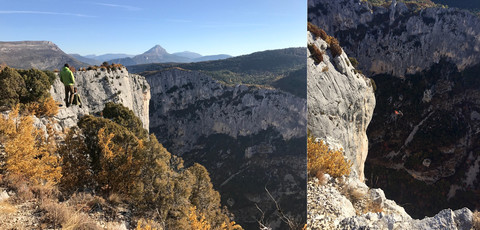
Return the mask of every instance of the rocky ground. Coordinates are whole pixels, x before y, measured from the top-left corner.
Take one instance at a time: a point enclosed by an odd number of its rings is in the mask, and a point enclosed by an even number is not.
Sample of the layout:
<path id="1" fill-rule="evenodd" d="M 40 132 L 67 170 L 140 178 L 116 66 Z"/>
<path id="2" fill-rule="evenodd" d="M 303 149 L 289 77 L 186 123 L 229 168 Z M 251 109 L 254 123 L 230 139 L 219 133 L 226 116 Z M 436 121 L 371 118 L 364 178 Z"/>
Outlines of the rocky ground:
<path id="1" fill-rule="evenodd" d="M 103 200 L 85 194 L 73 196 L 68 200 L 61 202 L 57 199 L 42 197 L 38 197 L 36 193 L 33 197 L 27 198 L 28 194 L 23 191 L 14 191 L 10 189 L 0 188 L 0 229 L 58 229 L 63 227 L 65 229 L 104 229 L 117 230 L 128 229 L 137 223 L 131 223 L 129 209 L 121 205 L 113 206 Z M 85 202 L 83 205 L 81 201 Z"/>
<path id="2" fill-rule="evenodd" d="M 326 174 L 324 179 L 321 181 L 316 178 L 308 182 L 307 191 L 307 229 L 408 229 L 472 229 L 473 223 L 473 213 L 467 208 L 460 209 L 455 211 L 448 209 L 443 210 L 433 217 L 426 217 L 420 220 L 413 219 L 406 213 L 404 209 L 393 201 L 387 199 L 381 189 L 373 189 L 369 188 L 363 183 L 358 180 L 349 178 L 342 178 L 336 179 L 332 178 Z"/>

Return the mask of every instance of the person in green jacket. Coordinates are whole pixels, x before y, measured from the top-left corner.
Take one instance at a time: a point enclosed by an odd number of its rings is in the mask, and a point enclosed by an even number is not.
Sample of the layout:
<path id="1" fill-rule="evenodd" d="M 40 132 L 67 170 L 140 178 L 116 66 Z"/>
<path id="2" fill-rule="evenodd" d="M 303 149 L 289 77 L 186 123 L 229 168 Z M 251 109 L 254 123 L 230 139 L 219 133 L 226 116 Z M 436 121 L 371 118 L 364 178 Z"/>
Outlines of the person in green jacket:
<path id="1" fill-rule="evenodd" d="M 64 65 L 64 66 L 60 72 L 60 79 L 63 84 L 64 84 L 65 88 L 65 97 L 66 107 L 68 107 L 72 104 L 74 96 L 74 90 L 75 78 L 72 72 L 69 68 L 70 67 L 68 63 Z"/>

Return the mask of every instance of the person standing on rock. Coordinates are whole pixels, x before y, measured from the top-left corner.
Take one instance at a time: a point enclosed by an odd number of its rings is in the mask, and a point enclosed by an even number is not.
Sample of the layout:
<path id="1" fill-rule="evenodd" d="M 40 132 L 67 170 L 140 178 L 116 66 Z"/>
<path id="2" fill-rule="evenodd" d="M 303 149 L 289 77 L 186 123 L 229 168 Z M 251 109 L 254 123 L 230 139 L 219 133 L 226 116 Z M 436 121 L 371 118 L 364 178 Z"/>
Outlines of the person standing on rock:
<path id="1" fill-rule="evenodd" d="M 63 84 L 64 84 L 65 88 L 65 97 L 66 107 L 68 107 L 72 104 L 74 96 L 74 90 L 75 78 L 72 72 L 68 63 L 64 65 L 64 66 L 60 72 L 60 79 Z"/>

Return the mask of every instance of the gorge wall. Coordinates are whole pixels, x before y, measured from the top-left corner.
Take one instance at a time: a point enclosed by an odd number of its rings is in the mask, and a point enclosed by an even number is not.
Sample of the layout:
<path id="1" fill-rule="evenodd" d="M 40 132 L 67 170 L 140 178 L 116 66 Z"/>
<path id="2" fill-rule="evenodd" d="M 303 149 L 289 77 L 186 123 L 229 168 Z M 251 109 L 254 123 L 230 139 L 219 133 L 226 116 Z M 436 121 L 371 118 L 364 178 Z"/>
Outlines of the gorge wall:
<path id="1" fill-rule="evenodd" d="M 267 189 L 280 205 L 285 213 L 299 223 L 305 222 L 306 170 L 305 158 L 306 122 L 306 100 L 278 90 L 255 86 L 239 85 L 231 86 L 220 83 L 201 73 L 175 68 L 166 70 L 144 73 L 146 78 L 151 87 L 150 122 L 150 129 L 170 152 L 181 155 L 188 165 L 194 162 L 200 163 L 208 169 L 214 186 L 222 195 L 222 204 L 226 205 L 236 216 L 236 221 L 246 228 L 257 228 L 262 213 L 255 207 L 256 203 L 265 213 L 264 223 L 274 228 L 285 227 L 277 215 L 275 205 L 265 189 Z"/>
<path id="2" fill-rule="evenodd" d="M 429 69 L 433 63 L 437 63 L 443 58 L 447 58 L 461 70 L 480 62 L 480 22 L 476 16 L 466 11 L 456 9 L 436 8 L 428 8 L 420 10 L 410 10 L 405 3 L 394 1 L 389 7 L 373 6 L 366 1 L 354 0 L 341 0 L 337 1 L 321 0 L 308 0 L 308 20 L 323 29 L 328 33 L 337 38 L 348 54 L 358 59 L 360 69 L 369 75 L 384 73 L 402 77 L 406 75 Z"/>

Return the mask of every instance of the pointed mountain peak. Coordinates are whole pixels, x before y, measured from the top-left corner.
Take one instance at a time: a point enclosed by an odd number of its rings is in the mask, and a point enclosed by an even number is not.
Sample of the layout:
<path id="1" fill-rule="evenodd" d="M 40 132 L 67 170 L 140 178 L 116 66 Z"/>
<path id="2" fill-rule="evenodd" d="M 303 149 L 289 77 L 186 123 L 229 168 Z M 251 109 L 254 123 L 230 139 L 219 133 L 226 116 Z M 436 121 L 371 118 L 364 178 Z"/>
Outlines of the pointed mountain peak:
<path id="1" fill-rule="evenodd" d="M 149 50 L 144 53 L 145 54 L 152 54 L 161 55 L 168 54 L 168 53 L 164 48 L 159 45 L 157 45 L 155 46 Z"/>

